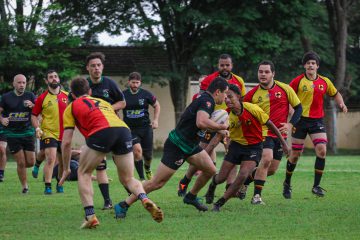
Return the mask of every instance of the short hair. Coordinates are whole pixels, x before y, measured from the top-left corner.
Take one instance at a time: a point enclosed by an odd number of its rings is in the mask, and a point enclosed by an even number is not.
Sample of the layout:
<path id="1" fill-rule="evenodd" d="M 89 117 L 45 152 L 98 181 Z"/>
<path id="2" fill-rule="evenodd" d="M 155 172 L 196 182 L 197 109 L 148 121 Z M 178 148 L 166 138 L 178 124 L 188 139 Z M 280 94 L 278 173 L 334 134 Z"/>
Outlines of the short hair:
<path id="1" fill-rule="evenodd" d="M 210 84 L 207 89 L 210 93 L 214 93 L 218 88 L 221 92 L 224 92 L 227 88 L 229 85 L 227 81 L 224 78 L 220 77 L 216 77 Z"/>
<path id="2" fill-rule="evenodd" d="M 96 59 L 96 58 L 100 59 L 103 64 L 104 64 L 105 60 L 105 55 L 101 52 L 92 52 L 94 53 L 90 53 L 86 58 L 86 65 L 88 65 L 88 64 L 92 59 Z"/>
<path id="3" fill-rule="evenodd" d="M 229 84 L 229 90 L 231 90 L 235 92 L 236 94 L 241 95 L 241 94 L 240 90 L 238 86 L 234 84 Z"/>
<path id="4" fill-rule="evenodd" d="M 262 65 L 270 65 L 270 68 L 272 72 L 275 72 L 275 67 L 273 62 L 269 60 L 265 60 L 261 61 L 258 65 L 258 70 L 261 64 Z"/>
<path id="5" fill-rule="evenodd" d="M 128 77 L 129 82 L 131 80 L 137 80 L 141 81 L 141 74 L 138 72 L 133 72 L 129 74 L 129 79 Z"/>
<path id="6" fill-rule="evenodd" d="M 219 61 L 221 59 L 230 59 L 232 62 L 232 58 L 231 55 L 224 53 L 225 54 L 221 54 L 219 57 Z"/>
<path id="7" fill-rule="evenodd" d="M 70 86 L 71 92 L 77 97 L 81 96 L 88 93 L 88 92 L 90 88 L 88 80 L 83 77 L 79 76 L 77 77 L 76 77 L 71 81 Z"/>
<path id="8" fill-rule="evenodd" d="M 53 69 L 49 69 L 46 74 L 46 78 L 47 78 L 49 74 L 53 73 L 57 73 L 58 72 Z"/>
<path id="9" fill-rule="evenodd" d="M 315 60 L 318 66 L 320 62 L 320 58 L 319 56 L 316 52 L 312 51 L 308 51 L 310 52 L 306 52 L 303 57 L 302 60 L 302 64 L 304 65 L 310 60 Z"/>

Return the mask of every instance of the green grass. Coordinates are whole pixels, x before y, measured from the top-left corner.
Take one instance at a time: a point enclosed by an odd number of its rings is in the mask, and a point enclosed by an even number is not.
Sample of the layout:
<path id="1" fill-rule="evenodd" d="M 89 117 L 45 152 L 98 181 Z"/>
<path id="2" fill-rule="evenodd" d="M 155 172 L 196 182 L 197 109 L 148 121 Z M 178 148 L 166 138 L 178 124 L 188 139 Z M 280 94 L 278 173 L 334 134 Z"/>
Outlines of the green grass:
<path id="1" fill-rule="evenodd" d="M 105 239 L 286 239 L 360 239 L 360 196 L 359 192 L 360 162 L 360 156 L 332 156 L 327 158 L 327 164 L 322 186 L 329 191 L 324 198 L 315 198 L 310 191 L 312 186 L 314 157 L 304 156 L 300 161 L 293 177 L 293 200 L 285 200 L 281 195 L 285 161 L 281 163 L 278 173 L 268 179 L 263 192 L 263 198 L 266 206 L 254 206 L 249 203 L 252 193 L 252 185 L 249 190 L 247 198 L 243 201 L 232 199 L 223 207 L 220 213 L 207 212 L 201 213 L 191 206 L 184 205 L 181 198 L 177 197 L 177 183 L 186 171 L 186 163 L 163 188 L 149 195 L 164 210 L 165 218 L 161 224 L 154 222 L 146 211 L 137 202 L 129 209 L 127 218 L 121 221 L 115 220 L 112 212 L 99 210 L 103 203 L 97 184 L 94 183 L 96 212 L 101 224 L 96 230 L 80 230 L 79 227 L 83 219 L 83 211 L 77 189 L 77 182 L 67 182 L 65 186 L 65 194 L 54 194 L 50 196 L 44 196 L 43 192 L 44 188 L 41 173 L 38 179 L 32 179 L 30 168 L 28 172 L 30 192 L 27 196 L 20 193 L 21 189 L 16 173 L 16 166 L 14 162 L 8 162 L 5 174 L 5 182 L 0 183 L 0 239 Z M 118 183 L 114 165 L 109 161 L 109 176 L 115 180 L 110 183 L 110 190 L 113 201 L 117 202 L 126 197 L 126 192 Z M 224 185 L 220 185 L 217 189 L 217 196 L 221 195 L 224 190 Z M 154 169 L 159 161 L 158 156 L 154 161 Z M 204 195 L 206 188 L 199 194 Z"/>

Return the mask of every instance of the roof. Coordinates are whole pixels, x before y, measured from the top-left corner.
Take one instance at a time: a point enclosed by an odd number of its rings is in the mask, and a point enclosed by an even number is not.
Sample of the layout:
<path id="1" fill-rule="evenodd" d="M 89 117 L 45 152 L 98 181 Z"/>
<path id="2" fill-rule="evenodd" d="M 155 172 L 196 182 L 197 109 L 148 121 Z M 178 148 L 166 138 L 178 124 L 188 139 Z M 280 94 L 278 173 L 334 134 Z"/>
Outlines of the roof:
<path id="1" fill-rule="evenodd" d="M 86 56 L 93 52 L 102 52 L 105 56 L 104 71 L 104 75 L 117 76 L 127 76 L 130 72 L 137 71 L 141 73 L 158 72 L 165 72 L 169 71 L 169 65 L 166 51 L 160 47 L 149 47 L 127 46 L 85 46 L 74 49 L 69 49 L 73 60 L 84 62 L 83 73 L 86 74 L 85 62 Z"/>

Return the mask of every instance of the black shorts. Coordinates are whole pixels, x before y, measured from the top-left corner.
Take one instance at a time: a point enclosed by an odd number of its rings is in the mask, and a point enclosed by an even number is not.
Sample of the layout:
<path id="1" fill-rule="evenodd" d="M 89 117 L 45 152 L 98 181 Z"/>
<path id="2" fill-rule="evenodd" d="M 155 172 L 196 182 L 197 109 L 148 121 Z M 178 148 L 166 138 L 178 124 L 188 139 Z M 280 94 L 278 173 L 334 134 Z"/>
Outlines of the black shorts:
<path id="1" fill-rule="evenodd" d="M 267 148 L 268 149 L 272 149 L 273 151 L 273 159 L 281 161 L 283 155 L 283 151 L 281 143 L 279 139 L 275 137 L 271 137 L 267 136 L 263 142 L 263 149 Z"/>
<path id="2" fill-rule="evenodd" d="M 106 128 L 99 131 L 93 134 L 86 139 L 86 145 L 90 148 L 97 151 L 105 153 L 111 152 L 116 155 L 123 155 L 133 151 L 131 133 L 129 129 L 125 127 L 109 127 L 111 128 Z"/>
<path id="3" fill-rule="evenodd" d="M 163 164 L 170 168 L 174 170 L 176 170 L 181 167 L 187 158 L 198 153 L 202 151 L 203 149 L 197 145 L 192 151 L 189 155 L 185 153 L 176 145 L 168 138 L 165 142 L 163 151 L 163 155 L 161 161 Z"/>
<path id="4" fill-rule="evenodd" d="M 307 135 L 307 134 L 326 133 L 326 129 L 322 118 L 315 119 L 311 118 L 301 117 L 299 121 L 293 128 L 292 133 L 292 137 L 299 139 L 305 139 Z"/>
<path id="5" fill-rule="evenodd" d="M 202 143 L 209 144 L 212 138 L 215 137 L 216 133 L 217 132 L 214 132 L 206 131 L 203 137 L 202 136 L 200 140 Z"/>
<path id="6" fill-rule="evenodd" d="M 35 150 L 35 144 L 34 137 L 32 136 L 29 136 L 25 137 L 15 137 L 17 138 L 12 137 L 8 137 L 7 140 L 10 152 L 13 154 L 14 154 L 20 151 L 21 150 L 34 152 Z"/>
<path id="7" fill-rule="evenodd" d="M 7 138 L 5 134 L 0 134 L 0 142 L 7 142 Z"/>
<path id="8" fill-rule="evenodd" d="M 131 129 L 132 139 L 133 145 L 139 143 L 140 143 L 141 146 L 143 151 L 151 151 L 152 153 L 153 147 L 153 130 L 151 127 L 148 127 L 144 128 L 135 128 Z"/>
<path id="9" fill-rule="evenodd" d="M 57 152 L 61 153 L 61 141 L 59 141 L 53 138 L 45 138 L 40 141 L 40 148 L 41 150 L 47 148 L 52 148 L 50 147 L 57 148 Z"/>
<path id="10" fill-rule="evenodd" d="M 257 165 L 260 162 L 262 154 L 263 144 L 262 142 L 257 144 L 249 145 L 243 145 L 233 141 L 231 141 L 229 147 L 228 151 L 224 158 L 224 160 L 234 164 L 236 165 L 240 165 L 242 161 L 255 161 Z"/>

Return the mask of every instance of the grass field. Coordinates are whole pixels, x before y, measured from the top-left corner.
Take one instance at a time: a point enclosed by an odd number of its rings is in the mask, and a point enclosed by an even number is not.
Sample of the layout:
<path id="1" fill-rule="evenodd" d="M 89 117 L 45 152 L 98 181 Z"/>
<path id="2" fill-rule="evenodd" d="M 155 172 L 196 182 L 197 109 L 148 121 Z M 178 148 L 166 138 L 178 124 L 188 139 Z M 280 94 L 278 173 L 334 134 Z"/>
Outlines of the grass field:
<path id="1" fill-rule="evenodd" d="M 199 213 L 194 207 L 182 204 L 182 199 L 177 196 L 177 183 L 186 171 L 187 163 L 182 167 L 164 188 L 150 194 L 151 198 L 164 210 L 165 218 L 163 222 L 159 224 L 153 221 L 148 213 L 137 203 L 130 208 L 126 219 L 121 221 L 113 219 L 113 211 L 100 211 L 103 202 L 98 188 L 94 182 L 95 196 L 95 209 L 101 224 L 96 230 L 80 230 L 79 227 L 83 219 L 83 211 L 78 194 L 76 182 L 67 182 L 65 186 L 65 194 L 54 194 L 48 197 L 43 194 L 44 187 L 41 174 L 38 179 L 32 179 L 30 168 L 28 172 L 30 192 L 27 196 L 20 193 L 21 189 L 16 173 L 16 166 L 14 162 L 8 162 L 5 174 L 5 182 L 0 183 L 0 239 L 105 239 L 287 239 L 360 239 L 360 189 L 359 185 L 360 173 L 360 155 L 355 156 L 336 156 L 328 157 L 325 174 L 323 178 L 322 186 L 328 191 L 324 198 L 318 198 L 313 196 L 310 191 L 312 186 L 314 157 L 304 156 L 300 161 L 293 177 L 293 200 L 286 200 L 281 196 L 285 162 L 284 159 L 277 174 L 269 178 L 263 192 L 263 199 L 266 205 L 260 206 L 251 206 L 252 185 L 245 200 L 231 199 L 222 209 L 220 213 L 207 212 Z M 109 161 L 109 176 L 114 179 L 110 184 L 110 191 L 113 201 L 117 202 L 127 195 L 118 182 L 114 164 Z M 217 197 L 224 191 L 224 185 L 220 185 L 217 189 Z M 159 161 L 158 157 L 154 161 L 154 169 Z M 207 189 L 203 189 L 200 195 L 204 195 Z"/>

